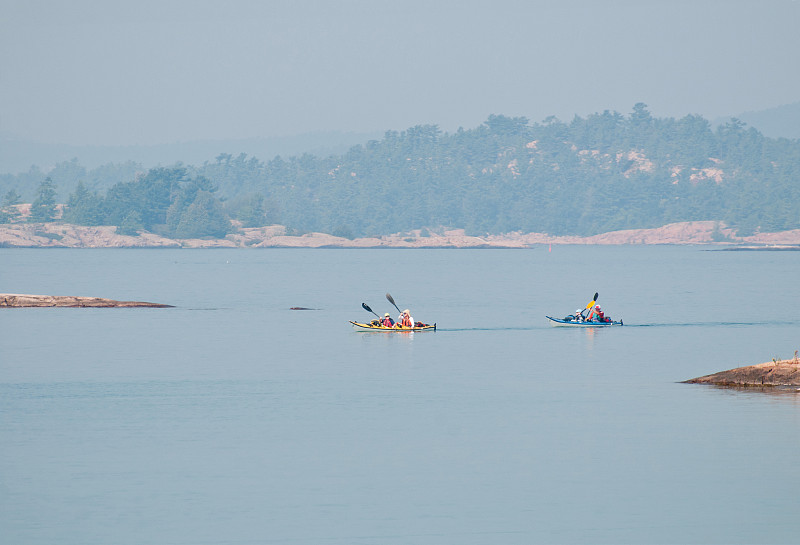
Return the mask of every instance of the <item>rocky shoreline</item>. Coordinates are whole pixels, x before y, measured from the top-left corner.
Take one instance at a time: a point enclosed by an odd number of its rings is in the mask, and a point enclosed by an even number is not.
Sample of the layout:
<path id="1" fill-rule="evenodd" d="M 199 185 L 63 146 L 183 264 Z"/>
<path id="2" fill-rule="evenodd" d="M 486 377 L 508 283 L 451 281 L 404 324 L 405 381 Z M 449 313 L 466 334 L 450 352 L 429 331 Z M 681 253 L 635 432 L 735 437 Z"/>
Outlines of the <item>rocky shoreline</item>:
<path id="1" fill-rule="evenodd" d="M 157 303 L 134 301 L 123 301 L 94 297 L 66 296 L 35 295 L 23 294 L 0 294 L 0 308 L 58 307 L 81 308 L 131 308 L 136 307 L 159 308 L 174 308 L 170 305 Z"/>
<path id="2" fill-rule="evenodd" d="M 172 239 L 146 232 L 133 236 L 118 234 L 116 226 L 79 226 L 62 223 L 21 223 L 0 225 L 0 247 L 13 248 L 528 248 L 540 245 L 609 245 L 638 244 L 647 245 L 670 244 L 688 245 L 699 244 L 723 248 L 800 249 L 800 230 L 761 234 L 740 238 L 730 229 L 716 221 L 697 221 L 670 224 L 658 228 L 616 231 L 587 237 L 573 236 L 555 236 L 543 233 L 510 233 L 499 235 L 475 236 L 467 235 L 463 229 L 416 230 L 384 236 L 349 239 L 323 233 L 289 234 L 285 226 L 277 225 L 254 228 L 237 228 L 236 232 L 221 239 Z"/>
<path id="3" fill-rule="evenodd" d="M 748 387 L 760 387 L 764 386 L 775 387 L 800 387 L 800 361 L 796 358 L 789 360 L 775 360 L 765 363 L 737 368 L 688 380 L 683 382 L 689 384 L 707 384 L 719 386 Z"/>

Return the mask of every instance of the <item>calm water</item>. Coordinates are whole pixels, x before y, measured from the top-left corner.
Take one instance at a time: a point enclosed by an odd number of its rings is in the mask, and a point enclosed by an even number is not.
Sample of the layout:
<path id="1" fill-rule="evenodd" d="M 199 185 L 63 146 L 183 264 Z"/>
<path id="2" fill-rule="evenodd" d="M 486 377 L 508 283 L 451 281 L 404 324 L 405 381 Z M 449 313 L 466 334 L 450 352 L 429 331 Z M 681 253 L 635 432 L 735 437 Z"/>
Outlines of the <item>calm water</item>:
<path id="1" fill-rule="evenodd" d="M 580 543 L 799 543 L 800 526 L 800 393 L 773 394 L 680 384 L 679 380 L 790 355 L 800 347 L 800 252 L 714 252 L 692 247 L 547 247 L 524 250 L 0 250 L 0 292 L 87 295 L 170 303 L 175 309 L 8 309 L 0 312 L 0 542 L 12 544 L 493 544 Z M 369 320 L 360 303 L 397 315 L 384 296 L 387 291 L 418 320 L 438 322 L 439 332 L 396 335 L 354 332 L 346 320 Z M 608 315 L 626 320 L 623 328 L 593 331 L 549 327 L 543 315 L 564 315 L 586 305 L 596 290 Z M 292 306 L 313 307 L 316 311 L 289 311 Z"/>

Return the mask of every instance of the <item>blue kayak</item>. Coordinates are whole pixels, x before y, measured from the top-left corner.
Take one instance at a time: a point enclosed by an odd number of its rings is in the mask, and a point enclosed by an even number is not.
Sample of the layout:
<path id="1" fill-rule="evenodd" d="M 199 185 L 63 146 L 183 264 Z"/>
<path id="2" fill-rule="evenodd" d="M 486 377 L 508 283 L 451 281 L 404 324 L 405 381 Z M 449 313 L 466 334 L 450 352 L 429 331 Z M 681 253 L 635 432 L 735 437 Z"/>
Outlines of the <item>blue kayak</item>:
<path id="1" fill-rule="evenodd" d="M 576 321 L 573 319 L 563 319 L 546 316 L 547 319 L 551 321 L 551 325 L 558 327 L 562 326 L 569 327 L 587 328 L 588 327 L 603 327 L 620 326 L 624 325 L 622 320 L 606 322 L 592 321 Z"/>

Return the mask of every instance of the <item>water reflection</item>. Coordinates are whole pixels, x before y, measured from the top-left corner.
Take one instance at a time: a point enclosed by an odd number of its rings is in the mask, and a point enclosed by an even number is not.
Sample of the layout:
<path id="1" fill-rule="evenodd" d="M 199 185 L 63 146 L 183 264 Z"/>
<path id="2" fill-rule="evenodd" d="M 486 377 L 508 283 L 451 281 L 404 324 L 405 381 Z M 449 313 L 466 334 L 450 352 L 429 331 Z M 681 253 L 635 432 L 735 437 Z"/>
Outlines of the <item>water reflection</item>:
<path id="1" fill-rule="evenodd" d="M 743 386 L 707 384 L 695 384 L 698 386 L 709 388 L 724 395 L 739 396 L 757 396 L 760 398 L 766 396 L 784 401 L 787 400 L 800 407 L 800 387 L 794 386 Z"/>

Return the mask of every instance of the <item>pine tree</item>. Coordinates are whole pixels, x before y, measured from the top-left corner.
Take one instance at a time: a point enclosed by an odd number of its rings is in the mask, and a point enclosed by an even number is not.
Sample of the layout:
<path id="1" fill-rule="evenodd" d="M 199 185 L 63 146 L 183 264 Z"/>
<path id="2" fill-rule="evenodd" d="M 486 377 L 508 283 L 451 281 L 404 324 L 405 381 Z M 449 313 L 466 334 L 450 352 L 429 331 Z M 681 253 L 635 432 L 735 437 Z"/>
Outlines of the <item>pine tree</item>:
<path id="1" fill-rule="evenodd" d="M 32 204 L 29 222 L 50 222 L 55 219 L 56 211 L 56 190 L 55 185 L 49 176 L 39 186 L 36 198 Z"/>
<path id="2" fill-rule="evenodd" d="M 220 202 L 208 191 L 199 191 L 195 199 L 181 215 L 175 230 L 175 238 L 195 238 L 208 237 L 221 238 L 231 232 L 231 226 Z"/>
<path id="3" fill-rule="evenodd" d="M 13 189 L 11 189 L 6 194 L 0 204 L 0 224 L 10 223 L 15 218 L 18 216 L 18 210 L 13 206 L 20 203 L 21 198 L 17 192 Z"/>
<path id="4" fill-rule="evenodd" d="M 89 225 L 93 226 L 102 224 L 103 219 L 102 206 L 102 200 L 97 194 L 92 192 L 87 189 L 81 180 L 77 186 L 74 193 L 69 196 L 66 209 L 64 213 L 64 221 L 79 225 Z"/>

